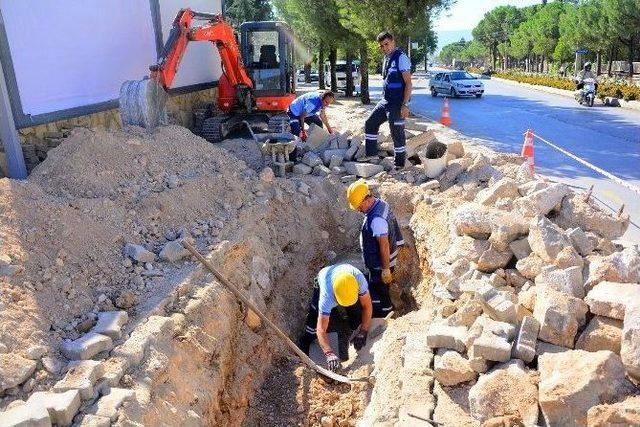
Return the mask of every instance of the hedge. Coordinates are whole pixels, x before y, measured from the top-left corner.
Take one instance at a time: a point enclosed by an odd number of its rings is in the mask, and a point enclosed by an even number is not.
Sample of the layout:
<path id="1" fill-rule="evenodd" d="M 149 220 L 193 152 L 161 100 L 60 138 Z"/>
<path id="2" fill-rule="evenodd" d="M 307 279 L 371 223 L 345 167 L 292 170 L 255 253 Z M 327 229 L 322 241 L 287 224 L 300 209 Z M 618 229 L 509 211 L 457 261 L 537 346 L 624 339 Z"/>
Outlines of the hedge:
<path id="1" fill-rule="evenodd" d="M 571 79 L 540 74 L 536 75 L 511 72 L 503 72 L 494 74 L 497 77 L 535 85 L 538 85 L 574 91 L 575 89 L 575 82 Z M 601 99 L 608 97 L 614 97 L 622 99 L 626 101 L 635 100 L 640 100 L 640 86 L 629 83 L 625 81 L 613 82 L 606 81 L 599 83 L 597 96 Z"/>

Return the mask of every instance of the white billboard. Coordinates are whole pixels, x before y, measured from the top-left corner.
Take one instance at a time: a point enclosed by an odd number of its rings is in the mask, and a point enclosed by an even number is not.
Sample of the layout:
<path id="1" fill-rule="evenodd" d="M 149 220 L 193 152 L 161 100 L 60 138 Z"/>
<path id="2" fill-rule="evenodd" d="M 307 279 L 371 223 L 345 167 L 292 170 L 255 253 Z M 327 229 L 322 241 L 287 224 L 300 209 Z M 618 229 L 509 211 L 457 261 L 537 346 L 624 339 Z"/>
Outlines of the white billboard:
<path id="1" fill-rule="evenodd" d="M 197 1 L 167 0 L 0 0 L 0 9 L 4 26 L 2 58 L 9 84 L 16 123 L 19 127 L 84 114 L 106 108 L 99 105 L 106 102 L 113 108 L 113 101 L 118 99 L 120 86 L 124 80 L 139 79 L 149 74 L 149 66 L 157 61 L 157 39 L 166 40 L 176 14 L 180 8 L 190 7 L 194 10 L 212 13 L 221 13 L 221 0 Z M 175 88 L 217 81 L 221 74 L 220 61 L 217 49 L 210 43 L 194 42 L 189 45 L 173 84 Z"/>
<path id="2" fill-rule="evenodd" d="M 180 87 L 209 82 L 218 80 L 221 75 L 221 62 L 217 48 L 212 43 L 206 42 L 190 42 L 181 63 L 175 79 L 173 83 L 173 87 Z M 214 13 L 218 14 L 221 13 L 221 0 L 160 0 L 160 10 L 163 38 L 163 42 L 166 42 L 174 20 L 178 12 L 182 8 L 189 8 L 198 12 Z M 201 25 L 203 22 L 196 21 L 195 25 Z"/>

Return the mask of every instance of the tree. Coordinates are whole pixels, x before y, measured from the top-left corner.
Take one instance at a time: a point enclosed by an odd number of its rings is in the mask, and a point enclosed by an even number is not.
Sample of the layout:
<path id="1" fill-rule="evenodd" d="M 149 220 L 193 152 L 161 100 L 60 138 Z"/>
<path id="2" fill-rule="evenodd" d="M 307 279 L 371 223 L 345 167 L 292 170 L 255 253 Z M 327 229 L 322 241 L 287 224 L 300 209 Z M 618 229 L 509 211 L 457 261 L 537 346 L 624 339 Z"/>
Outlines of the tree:
<path id="1" fill-rule="evenodd" d="M 570 8 L 575 6 L 559 2 L 553 2 L 541 8 L 535 13 L 531 19 L 533 32 L 533 52 L 541 57 L 543 69 L 544 69 L 545 61 L 548 69 L 548 62 L 552 57 L 560 36 L 560 17 Z"/>
<path id="2" fill-rule="evenodd" d="M 633 76 L 633 64 L 634 54 L 636 47 L 640 41 L 640 0 L 603 0 L 604 9 L 607 16 L 610 21 L 610 31 L 617 36 L 619 41 L 628 48 L 628 57 L 629 75 Z"/>
<path id="3" fill-rule="evenodd" d="M 470 42 L 466 42 L 464 38 L 462 38 L 457 42 L 451 43 L 443 47 L 439 55 L 439 60 L 445 64 L 452 64 L 456 60 L 462 60 L 462 53 L 467 47 Z"/>
<path id="4" fill-rule="evenodd" d="M 490 53 L 492 66 L 495 68 L 498 55 L 502 51 L 502 57 L 505 65 L 506 64 L 509 50 L 509 39 L 523 20 L 522 14 L 518 8 L 514 6 L 499 6 L 486 13 L 483 18 L 472 31 L 473 37 L 485 46 Z"/>
<path id="5" fill-rule="evenodd" d="M 269 0 L 226 0 L 225 14 L 227 18 L 231 23 L 234 28 L 238 29 L 243 22 L 252 21 L 264 21 L 273 19 L 273 11 Z"/>

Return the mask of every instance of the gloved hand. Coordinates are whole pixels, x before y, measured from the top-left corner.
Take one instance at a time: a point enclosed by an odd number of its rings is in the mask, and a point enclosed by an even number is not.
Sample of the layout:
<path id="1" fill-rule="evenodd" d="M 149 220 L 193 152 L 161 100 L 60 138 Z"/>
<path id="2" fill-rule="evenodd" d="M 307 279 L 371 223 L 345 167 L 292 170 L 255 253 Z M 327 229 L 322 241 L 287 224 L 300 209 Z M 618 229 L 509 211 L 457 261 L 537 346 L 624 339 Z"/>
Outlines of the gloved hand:
<path id="1" fill-rule="evenodd" d="M 302 141 L 306 141 L 308 137 L 308 135 L 306 131 L 304 130 L 302 130 L 299 135 L 302 140 Z"/>
<path id="2" fill-rule="evenodd" d="M 356 351 L 360 351 L 366 344 L 367 340 L 368 332 L 367 330 L 360 329 L 356 335 L 352 340 L 352 342 Z"/>
<path id="3" fill-rule="evenodd" d="M 325 352 L 325 354 L 327 362 L 327 366 L 329 370 L 335 372 L 340 366 L 340 361 L 333 351 L 327 351 L 329 352 Z"/>
<path id="4" fill-rule="evenodd" d="M 333 134 L 333 128 L 329 126 L 328 125 L 327 130 L 329 134 Z"/>
<path id="5" fill-rule="evenodd" d="M 388 285 L 388 284 L 392 283 L 393 279 L 392 273 L 390 269 L 383 269 L 382 272 L 381 276 L 383 283 Z"/>

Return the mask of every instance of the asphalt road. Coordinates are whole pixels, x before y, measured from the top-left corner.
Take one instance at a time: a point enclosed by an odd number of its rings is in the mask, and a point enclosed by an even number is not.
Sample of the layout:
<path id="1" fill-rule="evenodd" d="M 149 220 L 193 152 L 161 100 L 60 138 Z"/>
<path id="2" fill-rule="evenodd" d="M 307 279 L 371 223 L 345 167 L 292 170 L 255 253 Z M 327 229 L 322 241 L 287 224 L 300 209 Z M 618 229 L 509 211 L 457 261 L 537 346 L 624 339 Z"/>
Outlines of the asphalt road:
<path id="1" fill-rule="evenodd" d="M 478 98 L 449 99 L 452 128 L 471 138 L 477 143 L 486 145 L 498 151 L 520 153 L 523 141 L 523 134 L 529 127 L 538 135 L 596 166 L 609 172 L 630 184 L 640 188 L 640 111 L 597 105 L 591 108 L 581 106 L 573 99 L 525 87 L 489 80 L 482 80 L 485 85 L 485 96 Z M 587 189 L 593 184 L 595 198 L 608 208 L 617 211 L 625 203 L 625 212 L 630 214 L 632 223 L 622 240 L 640 244 L 640 195 L 615 183 L 536 139 L 534 144 L 536 172 L 555 180 L 565 182 L 578 190 Z M 435 120 L 440 120 L 443 97 L 432 98 L 425 77 L 414 76 L 414 89 L 411 106 L 412 111 Z M 374 77 L 371 82 L 373 96 L 379 95 L 381 80 Z"/>

